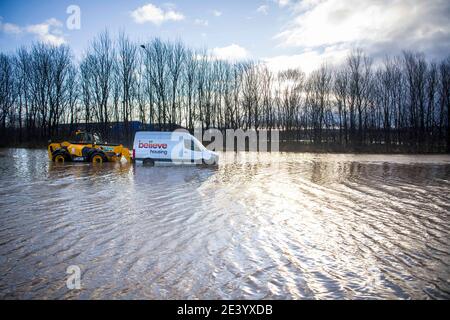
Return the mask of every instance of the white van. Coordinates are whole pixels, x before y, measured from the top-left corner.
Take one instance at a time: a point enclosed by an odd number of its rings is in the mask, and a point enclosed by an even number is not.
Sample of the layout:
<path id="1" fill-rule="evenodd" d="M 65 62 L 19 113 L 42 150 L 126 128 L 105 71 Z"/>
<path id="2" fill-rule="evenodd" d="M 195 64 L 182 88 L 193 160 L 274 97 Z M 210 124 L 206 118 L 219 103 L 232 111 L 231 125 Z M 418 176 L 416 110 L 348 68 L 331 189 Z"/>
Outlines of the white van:
<path id="1" fill-rule="evenodd" d="M 177 164 L 202 164 L 217 165 L 219 158 L 218 154 L 205 148 L 196 138 L 187 132 L 179 131 L 170 132 L 148 131 L 138 131 L 135 135 L 133 147 L 133 160 L 149 165 L 153 165 L 158 162 L 171 162 Z"/>

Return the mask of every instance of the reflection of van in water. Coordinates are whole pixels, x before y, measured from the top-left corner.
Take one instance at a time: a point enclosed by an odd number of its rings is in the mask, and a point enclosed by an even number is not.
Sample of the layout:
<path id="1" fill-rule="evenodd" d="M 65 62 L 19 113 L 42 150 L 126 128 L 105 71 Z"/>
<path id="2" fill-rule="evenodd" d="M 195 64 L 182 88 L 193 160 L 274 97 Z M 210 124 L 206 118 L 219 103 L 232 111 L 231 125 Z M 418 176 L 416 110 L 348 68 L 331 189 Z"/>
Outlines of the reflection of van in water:
<path id="1" fill-rule="evenodd" d="M 187 132 L 176 131 L 172 132 L 146 131 L 140 131 L 135 134 L 133 149 L 133 159 L 136 161 L 142 161 L 144 164 L 153 165 L 157 162 L 169 162 L 189 164 L 204 164 L 217 165 L 219 159 L 218 154 L 205 148 L 196 138 Z"/>

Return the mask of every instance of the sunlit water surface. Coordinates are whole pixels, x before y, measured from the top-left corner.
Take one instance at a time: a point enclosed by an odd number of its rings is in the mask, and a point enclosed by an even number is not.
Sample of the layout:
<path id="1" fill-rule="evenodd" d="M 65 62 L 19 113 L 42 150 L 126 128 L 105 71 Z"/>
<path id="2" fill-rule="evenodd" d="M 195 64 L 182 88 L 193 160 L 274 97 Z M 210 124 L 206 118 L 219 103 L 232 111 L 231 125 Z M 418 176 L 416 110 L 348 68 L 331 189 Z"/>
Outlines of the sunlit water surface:
<path id="1" fill-rule="evenodd" d="M 190 167 L 145 167 L 125 164 L 53 164 L 48 162 L 45 150 L 3 149 L 0 153 L 0 298 L 99 299 L 103 298 L 184 299 L 321 299 L 450 298 L 450 156 L 439 156 L 293 154 L 229 153 L 218 168 Z M 81 290 L 68 290 L 66 268 L 75 264 L 81 268 Z"/>

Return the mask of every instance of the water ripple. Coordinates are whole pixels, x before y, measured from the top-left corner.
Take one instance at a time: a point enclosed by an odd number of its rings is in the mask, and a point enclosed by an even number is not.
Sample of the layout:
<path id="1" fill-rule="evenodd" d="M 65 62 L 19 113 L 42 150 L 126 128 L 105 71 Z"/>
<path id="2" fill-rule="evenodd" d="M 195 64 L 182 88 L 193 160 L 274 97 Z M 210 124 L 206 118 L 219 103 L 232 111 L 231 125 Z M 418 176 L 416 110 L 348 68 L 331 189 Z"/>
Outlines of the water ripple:
<path id="1" fill-rule="evenodd" d="M 45 150 L 5 149 L 0 166 L 0 298 L 100 299 L 104 298 L 125 299 L 203 298 L 208 299 L 450 299 L 450 231 L 449 218 L 450 157 L 442 156 L 273 154 L 241 153 L 223 154 L 220 168 L 186 167 L 146 167 L 123 164 L 106 164 L 99 166 L 84 164 L 55 165 L 47 162 Z M 79 265 L 82 271 L 82 290 L 67 290 L 65 269 L 70 265 Z"/>

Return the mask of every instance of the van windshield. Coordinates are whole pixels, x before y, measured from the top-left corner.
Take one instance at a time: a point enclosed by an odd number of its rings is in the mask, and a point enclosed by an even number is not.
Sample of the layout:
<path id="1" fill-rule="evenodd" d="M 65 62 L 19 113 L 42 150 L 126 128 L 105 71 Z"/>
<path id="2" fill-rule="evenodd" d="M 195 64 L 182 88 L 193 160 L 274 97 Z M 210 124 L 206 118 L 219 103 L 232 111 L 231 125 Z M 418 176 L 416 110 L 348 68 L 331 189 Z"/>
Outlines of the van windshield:
<path id="1" fill-rule="evenodd" d="M 197 151 L 201 151 L 201 149 L 199 145 L 194 140 L 190 139 L 185 139 L 184 142 L 184 148 L 188 150 Z"/>

